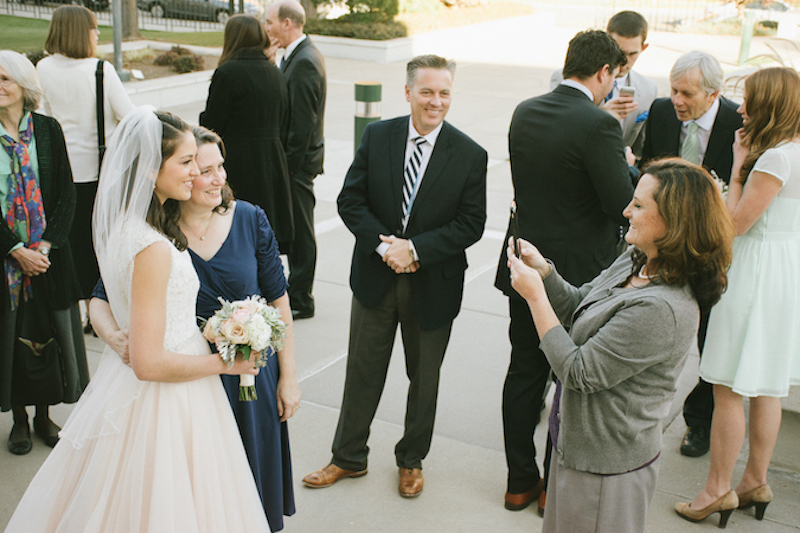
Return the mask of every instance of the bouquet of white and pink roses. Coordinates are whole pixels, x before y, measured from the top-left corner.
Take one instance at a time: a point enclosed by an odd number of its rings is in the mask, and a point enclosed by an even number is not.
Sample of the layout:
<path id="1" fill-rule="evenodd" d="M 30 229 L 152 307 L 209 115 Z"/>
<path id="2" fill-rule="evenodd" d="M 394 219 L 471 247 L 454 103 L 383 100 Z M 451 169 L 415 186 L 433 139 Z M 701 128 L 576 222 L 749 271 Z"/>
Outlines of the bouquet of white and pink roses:
<path id="1" fill-rule="evenodd" d="M 266 300 L 259 296 L 252 296 L 241 301 L 229 302 L 221 298 L 222 307 L 206 322 L 203 332 L 204 338 L 216 345 L 221 357 L 228 367 L 232 367 L 237 353 L 241 353 L 244 360 L 248 360 L 253 355 L 258 366 L 265 366 L 267 350 L 271 345 L 276 352 L 282 348 L 286 334 L 286 325 L 281 319 L 280 310 L 268 305 Z M 239 401 L 252 401 L 257 399 L 255 387 L 255 376 L 247 374 L 240 376 Z"/>

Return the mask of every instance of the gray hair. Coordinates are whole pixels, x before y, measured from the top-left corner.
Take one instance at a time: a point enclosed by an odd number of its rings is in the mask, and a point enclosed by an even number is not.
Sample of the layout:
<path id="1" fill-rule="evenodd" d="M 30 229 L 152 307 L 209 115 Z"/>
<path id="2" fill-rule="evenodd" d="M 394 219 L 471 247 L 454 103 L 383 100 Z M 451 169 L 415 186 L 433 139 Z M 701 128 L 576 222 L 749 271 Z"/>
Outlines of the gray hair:
<path id="1" fill-rule="evenodd" d="M 685 54 L 678 59 L 672 68 L 670 74 L 670 81 L 674 82 L 680 79 L 694 69 L 698 69 L 700 76 L 700 85 L 706 94 L 711 94 L 719 90 L 723 87 L 723 79 L 724 75 L 723 70 L 718 60 L 709 54 L 699 51 L 692 51 Z"/>
<path id="2" fill-rule="evenodd" d="M 0 66 L 7 72 L 9 77 L 21 87 L 23 99 L 23 109 L 29 111 L 35 111 L 39 106 L 42 96 L 42 91 L 35 67 L 27 57 L 17 52 L 9 50 L 0 50 Z"/>
<path id="3" fill-rule="evenodd" d="M 454 60 L 448 60 L 439 56 L 433 55 L 421 55 L 413 58 L 408 62 L 407 67 L 406 85 L 410 88 L 413 87 L 416 81 L 416 74 L 418 70 L 423 68 L 444 69 L 448 70 L 454 79 L 456 64 Z"/>
<path id="4" fill-rule="evenodd" d="M 302 28 L 306 22 L 306 17 L 305 12 L 301 4 L 294 0 L 283 0 L 278 3 L 278 20 L 281 21 L 288 19 L 298 28 Z"/>

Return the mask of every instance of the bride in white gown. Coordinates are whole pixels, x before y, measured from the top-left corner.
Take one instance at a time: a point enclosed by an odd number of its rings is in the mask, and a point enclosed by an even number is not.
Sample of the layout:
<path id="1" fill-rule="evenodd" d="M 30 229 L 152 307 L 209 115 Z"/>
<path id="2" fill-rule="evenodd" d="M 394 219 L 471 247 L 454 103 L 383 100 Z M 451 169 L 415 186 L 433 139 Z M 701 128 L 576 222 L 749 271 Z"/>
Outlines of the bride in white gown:
<path id="1" fill-rule="evenodd" d="M 130 368 L 107 347 L 96 372 L 60 434 L 61 439 L 30 484 L 5 532 L 69 533 L 114 532 L 265 532 L 269 529 L 234 419 L 218 374 L 257 374 L 251 362 L 239 361 L 229 370 L 217 354 L 211 354 L 195 323 L 195 301 L 199 283 L 186 248 L 186 240 L 177 227 L 167 225 L 164 212 L 177 207 L 176 201 L 190 198 L 192 181 L 198 172 L 194 159 L 197 149 L 189 126 L 173 115 L 157 113 L 150 107 L 137 109 L 120 123 L 104 160 L 93 223 L 98 260 L 114 316 L 121 328 L 129 328 Z"/>

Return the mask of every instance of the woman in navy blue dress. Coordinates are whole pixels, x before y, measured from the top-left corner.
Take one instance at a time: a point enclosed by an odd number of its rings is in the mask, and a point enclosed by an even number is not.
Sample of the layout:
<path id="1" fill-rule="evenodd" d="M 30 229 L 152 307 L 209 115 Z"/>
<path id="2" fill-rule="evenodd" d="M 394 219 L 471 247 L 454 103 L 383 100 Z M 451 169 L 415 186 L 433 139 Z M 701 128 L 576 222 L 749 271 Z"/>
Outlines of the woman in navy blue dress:
<path id="1" fill-rule="evenodd" d="M 265 366 L 256 378 L 257 401 L 239 402 L 239 376 L 221 376 L 233 410 L 271 529 L 277 531 L 283 529 L 283 515 L 289 516 L 295 513 L 287 421 L 299 408 L 300 393 L 295 374 L 292 316 L 286 291 L 287 285 L 274 234 L 263 210 L 247 202 L 234 200 L 226 181 L 220 137 L 205 128 L 193 128 L 198 145 L 197 162 L 201 175 L 194 180 L 191 200 L 175 205 L 173 217 L 188 241 L 190 256 L 201 283 L 197 301 L 197 315 L 209 319 L 221 306 L 220 297 L 229 301 L 240 300 L 252 295 L 262 295 L 272 306 L 281 310 L 282 318 L 287 325 L 287 337 L 283 349 L 276 354 L 272 350 Z M 107 305 L 94 298 L 90 304 L 91 319 L 97 334 L 125 358 L 127 347 L 127 332 L 117 329 Z"/>

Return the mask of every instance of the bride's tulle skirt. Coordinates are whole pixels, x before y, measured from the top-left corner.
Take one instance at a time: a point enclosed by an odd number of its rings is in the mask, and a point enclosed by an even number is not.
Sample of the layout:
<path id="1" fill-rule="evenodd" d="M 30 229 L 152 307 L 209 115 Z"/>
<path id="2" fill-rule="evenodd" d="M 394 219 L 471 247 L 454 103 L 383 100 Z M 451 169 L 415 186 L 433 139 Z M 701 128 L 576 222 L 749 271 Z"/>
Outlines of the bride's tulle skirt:
<path id="1" fill-rule="evenodd" d="M 269 529 L 230 407 L 219 377 L 215 376 L 183 383 L 142 382 L 108 347 L 96 373 L 61 432 L 61 439 L 30 484 L 6 529 L 6 533 L 178 532 L 182 533 L 265 532 Z M 197 354 L 208 353 L 208 345 L 198 333 L 182 352 Z"/>

